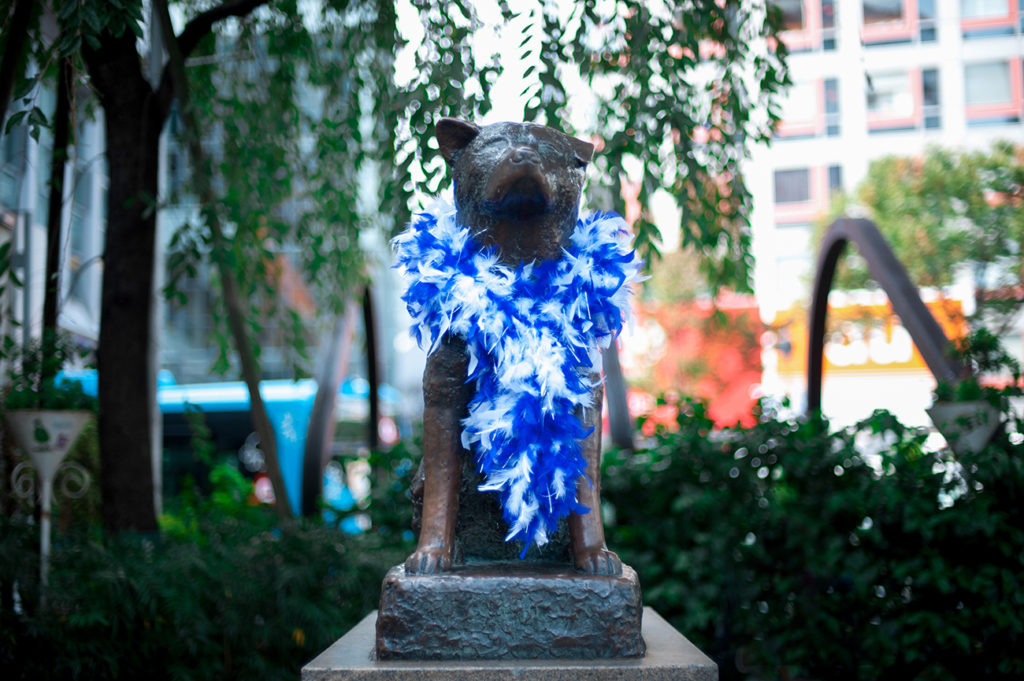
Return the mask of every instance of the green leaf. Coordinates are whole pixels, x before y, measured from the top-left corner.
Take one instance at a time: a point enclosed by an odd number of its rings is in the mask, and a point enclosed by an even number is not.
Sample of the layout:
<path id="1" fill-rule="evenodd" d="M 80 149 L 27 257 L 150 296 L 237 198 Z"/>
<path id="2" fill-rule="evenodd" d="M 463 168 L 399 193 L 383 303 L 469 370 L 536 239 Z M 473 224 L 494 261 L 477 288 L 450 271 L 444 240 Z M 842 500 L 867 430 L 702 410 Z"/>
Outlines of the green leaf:
<path id="1" fill-rule="evenodd" d="M 18 100 L 28 97 L 35 88 L 38 82 L 38 76 L 34 76 L 26 78 L 18 84 L 12 95 L 12 100 Z"/>
<path id="2" fill-rule="evenodd" d="M 19 110 L 9 116 L 5 129 L 5 134 L 10 134 L 12 129 L 21 123 L 28 114 L 28 110 Z"/>

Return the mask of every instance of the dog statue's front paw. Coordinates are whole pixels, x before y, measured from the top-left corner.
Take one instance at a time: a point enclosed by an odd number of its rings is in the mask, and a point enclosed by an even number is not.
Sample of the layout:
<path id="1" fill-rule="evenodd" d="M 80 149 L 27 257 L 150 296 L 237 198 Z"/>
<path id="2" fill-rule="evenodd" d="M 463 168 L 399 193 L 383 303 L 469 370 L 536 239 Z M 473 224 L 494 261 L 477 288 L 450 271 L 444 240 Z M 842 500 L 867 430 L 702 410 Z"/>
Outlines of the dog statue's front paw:
<path id="1" fill-rule="evenodd" d="M 433 547 L 429 548 L 418 549 L 405 561 L 405 569 L 407 574 L 435 574 L 449 570 L 451 566 L 451 552 L 442 548 Z"/>
<path id="2" fill-rule="evenodd" d="M 622 563 L 617 554 L 605 548 L 600 548 L 585 551 L 575 556 L 575 568 L 587 574 L 611 576 L 620 576 L 622 572 Z"/>

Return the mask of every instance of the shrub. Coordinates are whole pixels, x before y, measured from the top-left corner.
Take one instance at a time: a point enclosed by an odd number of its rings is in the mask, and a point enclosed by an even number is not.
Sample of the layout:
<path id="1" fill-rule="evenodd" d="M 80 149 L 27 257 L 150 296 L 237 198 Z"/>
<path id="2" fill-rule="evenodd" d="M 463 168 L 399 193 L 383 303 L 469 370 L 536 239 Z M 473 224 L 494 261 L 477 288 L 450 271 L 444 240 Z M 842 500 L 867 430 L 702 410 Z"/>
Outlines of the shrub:
<path id="1" fill-rule="evenodd" d="M 315 519 L 281 523 L 270 509 L 247 504 L 252 486 L 227 465 L 212 466 L 209 495 L 189 485 L 171 514 L 162 518 L 162 532 L 156 536 L 129 535 L 103 538 L 88 530 L 66 534 L 55 543 L 46 606 L 38 606 L 36 529 L 8 518 L 0 536 L 4 557 L 0 580 L 7 587 L 17 581 L 21 614 L 5 606 L 0 623 L 0 662 L 7 678 L 60 679 L 296 679 L 300 668 L 376 607 L 384 571 L 407 556 L 410 547 L 391 531 L 350 536 Z M 394 468 L 383 465 L 384 476 Z"/>
<path id="2" fill-rule="evenodd" d="M 902 427 L 892 416 L 881 411 L 854 428 L 833 432 L 822 418 L 790 419 L 764 414 L 756 427 L 713 433 L 703 404 L 688 401 L 682 406 L 677 433 L 659 428 L 649 448 L 634 454 L 611 453 L 604 474 L 605 498 L 615 511 L 609 541 L 640 574 L 646 600 L 718 662 L 723 680 L 755 673 L 758 677 L 837 679 L 1019 678 L 1024 672 L 1024 583 L 1024 525 L 1019 501 L 1024 493 L 1024 451 L 1003 433 L 983 452 L 955 462 L 947 453 L 924 450 L 925 433 Z M 884 444 L 875 457 L 860 453 L 866 439 Z M 1006 431 L 1019 434 L 1018 422 L 1011 418 Z"/>
<path id="3" fill-rule="evenodd" d="M 97 401 L 85 393 L 79 381 L 58 378 L 58 372 L 69 364 L 80 353 L 69 336 L 47 331 L 42 339 L 33 340 L 23 347 L 6 348 L 3 354 L 9 355 L 7 382 L 0 402 L 4 409 L 95 410 Z"/>

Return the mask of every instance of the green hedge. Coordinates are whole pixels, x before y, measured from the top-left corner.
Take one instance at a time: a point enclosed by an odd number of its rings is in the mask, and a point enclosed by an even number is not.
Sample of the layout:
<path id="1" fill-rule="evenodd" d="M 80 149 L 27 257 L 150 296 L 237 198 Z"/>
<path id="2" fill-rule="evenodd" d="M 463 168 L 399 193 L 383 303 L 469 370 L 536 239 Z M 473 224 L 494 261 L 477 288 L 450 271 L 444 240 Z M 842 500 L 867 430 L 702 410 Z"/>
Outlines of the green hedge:
<path id="1" fill-rule="evenodd" d="M 608 541 L 640 574 L 645 600 L 720 664 L 721 678 L 901 679 L 1022 678 L 1024 670 L 1024 454 L 1019 435 L 1000 434 L 985 451 L 954 462 L 948 453 L 924 451 L 925 433 L 902 427 L 893 417 L 881 411 L 857 427 L 832 434 L 823 419 L 778 419 L 764 414 L 758 426 L 713 433 L 703 405 L 689 401 L 682 406 L 677 433 L 660 428 L 648 449 L 632 455 L 612 453 L 604 470 L 604 494 L 615 518 Z M 861 454 L 855 444 L 884 444 L 876 458 Z M 1006 432 L 1021 432 L 1012 416 Z"/>
<path id="2" fill-rule="evenodd" d="M 37 527 L 8 517 L 0 528 L 0 583 L 6 596 L 16 582 L 20 615 L 9 597 L 0 610 L 0 665 L 5 679 L 296 679 L 301 668 L 376 607 L 384 571 L 407 556 L 411 548 L 394 527 L 386 523 L 355 537 L 320 522 L 302 521 L 280 524 L 274 512 L 246 504 L 250 484 L 229 467 L 221 465 L 211 471 L 212 494 L 203 497 L 189 487 L 172 514 L 164 517 L 159 536 L 126 536 L 100 541 L 95 529 L 66 533 L 56 541 L 46 605 L 38 606 Z M 381 485 L 372 505 L 384 520 L 400 517 L 404 484 L 394 476 L 407 474 L 409 468 L 386 456 L 376 462 Z"/>
<path id="3" fill-rule="evenodd" d="M 675 433 L 660 429 L 643 452 L 609 454 L 603 484 L 609 512 L 609 544 L 640 573 L 645 600 L 719 663 L 722 679 L 934 679 L 1019 678 L 1024 675 L 1024 448 L 1015 419 L 984 452 L 955 461 L 946 453 L 924 451 L 924 433 L 905 428 L 882 412 L 855 428 L 833 433 L 823 420 L 778 418 L 766 413 L 754 428 L 713 431 L 702 404 L 686 402 Z M 411 507 L 405 495 L 414 458 L 400 449 L 373 460 L 372 532 L 352 537 L 315 521 L 280 524 L 269 511 L 244 504 L 247 486 L 229 467 L 214 467 L 208 496 L 188 488 L 159 536 L 100 540 L 94 529 L 57 534 L 48 606 L 38 608 L 36 527 L 9 517 L 0 521 L 0 665 L 5 679 L 295 679 L 301 667 L 376 606 L 383 572 L 408 554 Z M 884 444 L 875 458 L 859 453 L 871 442 Z M 14 582 L 21 597 L 19 615 L 10 599 Z"/>

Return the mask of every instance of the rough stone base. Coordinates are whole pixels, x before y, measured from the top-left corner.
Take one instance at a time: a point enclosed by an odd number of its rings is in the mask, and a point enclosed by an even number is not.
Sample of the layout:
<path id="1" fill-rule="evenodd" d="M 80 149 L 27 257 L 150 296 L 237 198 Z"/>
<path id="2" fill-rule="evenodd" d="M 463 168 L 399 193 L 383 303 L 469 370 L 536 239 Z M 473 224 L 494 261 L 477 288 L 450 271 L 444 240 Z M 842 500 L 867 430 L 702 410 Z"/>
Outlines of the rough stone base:
<path id="1" fill-rule="evenodd" d="M 377 623 L 376 655 L 383 660 L 591 658 L 638 657 L 645 653 L 641 631 L 642 607 L 640 587 L 635 571 L 625 565 L 621 577 L 583 575 L 559 566 L 502 563 L 460 567 L 441 575 L 407 575 L 402 565 L 391 569 L 384 580 Z"/>
<path id="2" fill-rule="evenodd" d="M 673 628 L 652 609 L 646 608 L 643 615 L 643 635 L 647 649 L 646 656 L 639 658 L 572 660 L 509 660 L 381 661 L 374 658 L 374 624 L 378 613 L 372 613 L 332 646 L 302 669 L 301 681 L 717 681 L 718 673 L 716 664 Z"/>

